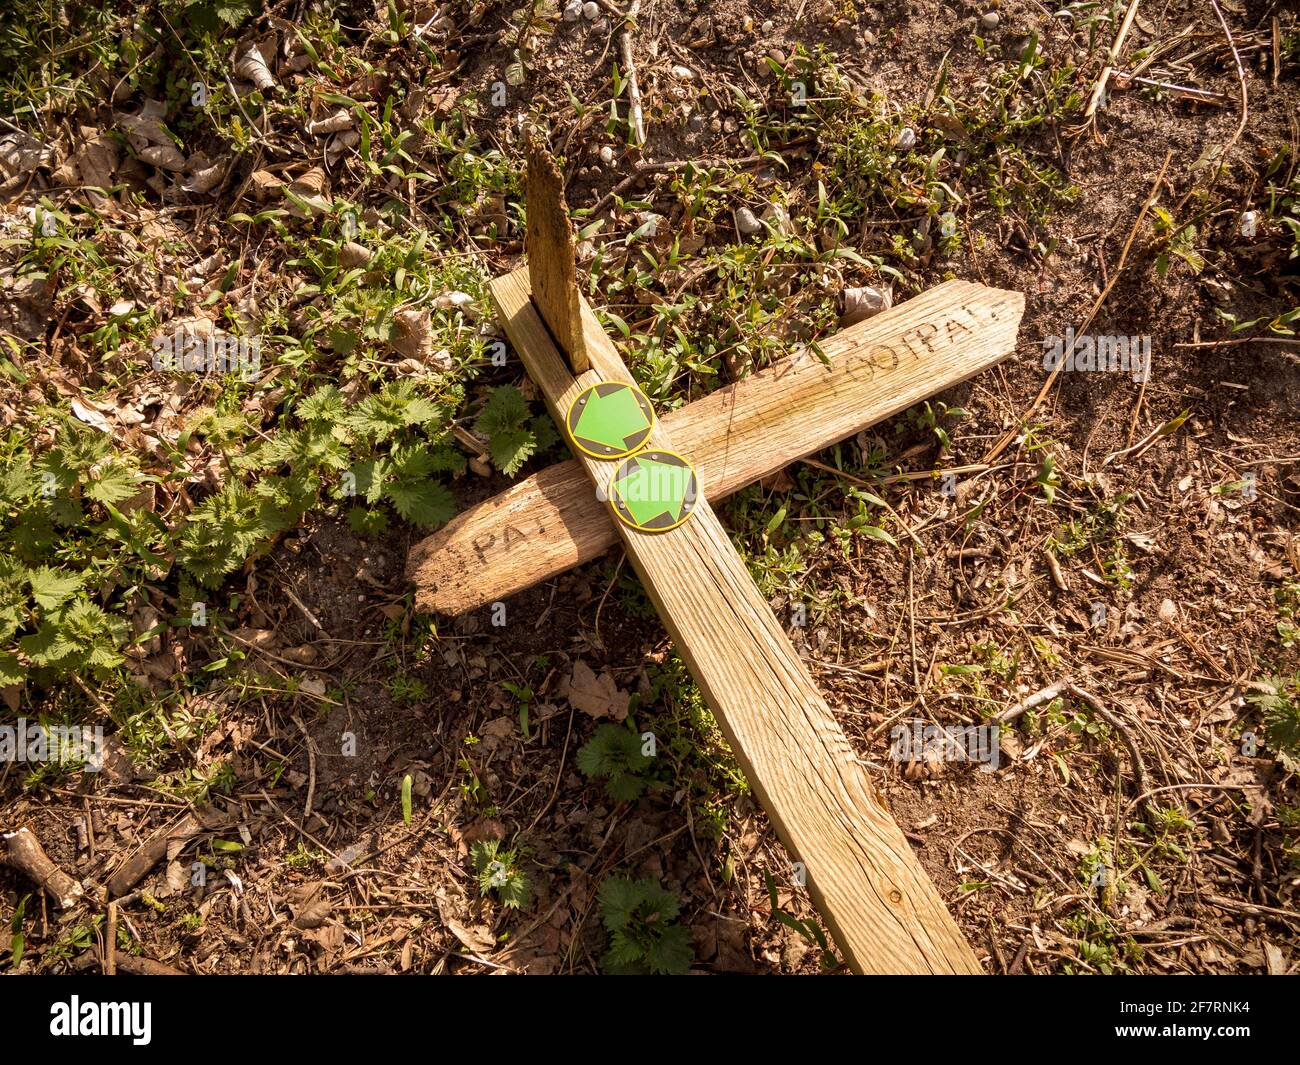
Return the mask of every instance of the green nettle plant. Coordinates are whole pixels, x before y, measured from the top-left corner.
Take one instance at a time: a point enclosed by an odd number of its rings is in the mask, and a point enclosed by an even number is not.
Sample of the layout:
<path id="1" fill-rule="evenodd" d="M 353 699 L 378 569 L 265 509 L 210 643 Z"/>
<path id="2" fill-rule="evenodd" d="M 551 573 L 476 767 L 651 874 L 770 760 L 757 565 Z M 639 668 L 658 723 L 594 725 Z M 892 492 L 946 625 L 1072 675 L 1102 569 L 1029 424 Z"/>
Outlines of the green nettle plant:
<path id="1" fill-rule="evenodd" d="M 577 751 L 576 763 L 580 771 L 589 779 L 604 781 L 607 792 L 612 799 L 619 802 L 635 801 L 651 783 L 642 773 L 651 765 L 652 759 L 643 753 L 643 742 L 638 734 L 621 725 L 603 724 L 597 728 L 591 740 Z"/>
<path id="2" fill-rule="evenodd" d="M 495 389 L 475 422 L 475 430 L 487 438 L 493 463 L 506 475 L 513 476 L 532 455 L 558 442 L 558 435 L 549 416 L 544 414 L 533 417 L 521 392 L 513 386 L 507 385 Z"/>
<path id="3" fill-rule="evenodd" d="M 385 383 L 358 400 L 331 384 L 316 388 L 286 407 L 279 428 L 262 433 L 256 447 L 240 450 L 254 428 L 248 415 L 222 405 L 185 429 L 162 473 L 138 466 L 140 459 L 118 448 L 113 437 L 49 408 L 43 412 L 53 441 L 39 451 L 19 437 L 0 450 L 0 688 L 32 681 L 44 687 L 62 677 L 85 674 L 100 680 L 125 661 L 121 649 L 131 635 L 125 616 L 135 590 L 176 579 L 184 599 L 201 587 L 216 589 L 225 577 L 301 523 L 308 512 L 330 499 L 345 505 L 347 520 L 355 532 L 372 535 L 385 531 L 392 515 L 428 528 L 449 520 L 456 510 L 448 479 L 464 471 L 465 459 L 452 442 L 451 423 L 465 396 L 462 385 L 441 383 L 433 396 L 426 385 L 402 379 Z M 503 386 L 493 391 L 475 421 L 498 468 L 512 477 L 533 454 L 557 441 L 550 419 L 533 414 L 518 388 Z M 223 453 L 221 485 L 191 507 L 162 506 L 190 474 L 184 454 L 196 436 Z"/>
<path id="4" fill-rule="evenodd" d="M 504 849 L 499 841 L 489 840 L 475 843 L 471 848 L 471 860 L 478 877 L 480 893 L 485 896 L 494 894 L 503 907 L 511 909 L 521 909 L 529 904 L 532 896 L 527 876 L 518 865 L 518 849 Z"/>
<path id="5" fill-rule="evenodd" d="M 1260 683 L 1266 690 L 1248 697 L 1262 712 L 1266 737 L 1275 750 L 1279 762 L 1290 772 L 1300 772 L 1300 677 L 1290 682 L 1281 677 L 1274 677 Z"/>
<path id="6" fill-rule="evenodd" d="M 45 566 L 28 568 L 7 557 L 0 558 L 0 647 L 10 643 L 19 629 L 30 622 L 35 631 L 17 638 L 17 647 L 36 670 L 102 673 L 124 661 L 118 650 L 127 637 L 127 625 L 87 598 L 82 576 Z M 0 687 L 21 683 L 27 674 L 18 656 L 11 651 L 0 651 Z"/>
<path id="7" fill-rule="evenodd" d="M 111 456 L 108 436 L 68 424 L 61 429 L 54 447 L 35 461 L 24 449 L 11 454 L 0 478 L 0 687 L 21 683 L 29 673 L 87 672 L 97 677 L 124 661 L 118 650 L 128 636 L 126 623 L 108 614 L 99 603 L 113 587 L 111 548 L 124 545 L 135 548 L 146 562 L 151 558 L 136 521 L 115 506 L 136 495 L 146 478 L 121 458 Z M 106 516 L 108 520 L 96 527 L 91 524 Z"/>
<path id="8" fill-rule="evenodd" d="M 608 949 L 602 961 L 605 972 L 615 975 L 685 974 L 694 958 L 689 930 L 675 922 L 681 908 L 678 897 L 651 879 L 633 880 L 617 877 L 603 881 L 598 893 L 603 922 L 610 936 Z"/>
<path id="9" fill-rule="evenodd" d="M 319 388 L 298 402 L 293 412 L 301 427 L 281 430 L 259 447 L 231 461 L 236 472 L 249 475 L 251 484 L 234 477 L 192 512 L 180 544 L 178 558 L 197 581 L 212 588 L 261 544 L 297 524 L 329 484 L 336 499 L 357 501 L 348 512 L 348 522 L 357 532 L 378 533 L 387 528 L 387 516 L 379 505 L 387 502 L 401 518 L 426 527 L 443 523 L 455 513 L 451 491 L 435 477 L 462 471 L 466 460 L 452 446 L 449 426 L 455 399 L 435 401 L 419 394 L 411 380 L 392 381 L 354 406 L 333 385 Z"/>

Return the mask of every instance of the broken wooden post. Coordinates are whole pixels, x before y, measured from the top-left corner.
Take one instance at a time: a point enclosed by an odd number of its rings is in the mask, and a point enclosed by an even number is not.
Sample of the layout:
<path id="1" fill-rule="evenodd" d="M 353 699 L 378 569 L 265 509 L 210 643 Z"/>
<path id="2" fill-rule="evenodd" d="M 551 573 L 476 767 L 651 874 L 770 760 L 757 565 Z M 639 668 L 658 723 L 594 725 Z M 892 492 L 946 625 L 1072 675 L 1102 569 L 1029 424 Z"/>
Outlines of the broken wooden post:
<path id="1" fill-rule="evenodd" d="M 951 280 L 870 319 L 841 331 L 821 343 L 825 363 L 806 350 L 662 417 L 662 423 L 684 453 L 693 456 L 707 499 L 715 503 L 742 487 L 852 435 L 996 364 L 1014 351 L 1025 298 L 1019 293 Z M 447 525 L 413 547 L 406 566 L 420 608 L 453 616 L 507 597 L 601 555 L 619 541 L 607 507 L 594 497 L 580 463 L 571 460 L 553 465 L 460 514 Z"/>
<path id="2" fill-rule="evenodd" d="M 560 348 L 566 355 L 574 373 L 582 373 L 590 368 L 580 317 L 574 240 L 563 193 L 563 178 L 555 161 L 536 133 L 530 131 L 527 138 L 526 210 L 526 249 L 530 263 L 536 263 L 532 277 L 532 295 L 543 320 Z"/>

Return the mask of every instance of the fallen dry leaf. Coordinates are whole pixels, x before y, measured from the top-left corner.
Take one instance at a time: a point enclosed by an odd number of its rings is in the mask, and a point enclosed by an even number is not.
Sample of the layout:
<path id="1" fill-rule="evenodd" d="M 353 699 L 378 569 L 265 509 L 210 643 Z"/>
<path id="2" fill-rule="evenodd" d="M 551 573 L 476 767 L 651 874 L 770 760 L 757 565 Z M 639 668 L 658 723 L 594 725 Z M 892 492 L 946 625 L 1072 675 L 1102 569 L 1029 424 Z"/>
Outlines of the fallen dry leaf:
<path id="1" fill-rule="evenodd" d="M 316 121 L 308 122 L 305 126 L 305 131 L 311 135 L 326 135 L 351 128 L 354 120 L 352 114 L 345 108 L 340 107 L 333 113 Z"/>
<path id="2" fill-rule="evenodd" d="M 596 719 L 608 717 L 620 722 L 628 716 L 629 694 L 619 689 L 611 674 L 607 671 L 597 676 L 582 660 L 576 660 L 564 694 L 573 707 Z"/>
<path id="3" fill-rule="evenodd" d="M 172 144 L 150 145 L 140 150 L 138 154 L 140 159 L 160 169 L 179 173 L 185 169 L 186 161 L 182 152 Z"/>
<path id="4" fill-rule="evenodd" d="M 74 398 L 70 402 L 74 414 L 79 420 L 105 433 L 112 433 L 112 427 L 108 420 L 102 413 L 79 400 Z"/>
<path id="5" fill-rule="evenodd" d="M 264 90 L 273 87 L 276 83 L 264 57 L 258 48 L 250 47 L 236 63 L 233 69 L 235 74 L 246 81 L 252 82 L 257 89 Z"/>
<path id="6" fill-rule="evenodd" d="M 450 917 L 445 920 L 446 926 L 465 947 L 479 954 L 490 952 L 495 946 L 495 940 L 486 927 L 479 927 L 471 928 Z"/>
<path id="7" fill-rule="evenodd" d="M 418 360 L 423 364 L 432 354 L 431 316 L 428 309 L 411 308 L 398 311 L 394 316 L 397 328 L 390 344 L 393 350 L 404 357 Z"/>
<path id="8" fill-rule="evenodd" d="M 289 212 L 292 216 L 299 218 L 308 218 L 311 212 L 323 212 L 328 210 L 330 206 L 328 195 L 329 181 L 322 168 L 314 167 L 294 180 L 288 187 L 287 191 L 304 203 L 311 211 L 306 211 L 297 203 L 291 201 Z"/>

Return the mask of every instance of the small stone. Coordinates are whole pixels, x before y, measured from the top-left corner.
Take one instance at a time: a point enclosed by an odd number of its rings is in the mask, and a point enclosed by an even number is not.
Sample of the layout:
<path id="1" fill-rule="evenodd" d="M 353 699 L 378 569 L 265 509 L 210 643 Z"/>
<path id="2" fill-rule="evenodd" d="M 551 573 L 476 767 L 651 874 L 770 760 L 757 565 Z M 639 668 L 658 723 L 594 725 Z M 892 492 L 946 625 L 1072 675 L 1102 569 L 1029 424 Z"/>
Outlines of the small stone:
<path id="1" fill-rule="evenodd" d="M 589 21 L 594 21 L 599 17 L 600 11 L 599 4 L 592 0 L 588 0 L 583 4 L 581 9 L 583 17 Z"/>
<path id="2" fill-rule="evenodd" d="M 733 116 L 729 116 L 724 120 L 723 127 L 726 133 L 732 134 L 738 131 L 738 120 Z"/>
<path id="3" fill-rule="evenodd" d="M 996 11 L 988 11 L 981 18 L 981 25 L 984 30 L 993 30 L 1000 24 L 1000 17 Z"/>
<path id="4" fill-rule="evenodd" d="M 766 58 L 769 59 L 778 66 L 783 68 L 786 64 L 787 60 L 783 52 L 775 48 L 771 48 L 766 54 Z"/>
<path id="5" fill-rule="evenodd" d="M 572 1 L 563 8 L 563 19 L 567 22 L 575 22 L 582 16 L 583 10 L 583 4 L 582 0 L 570 0 Z"/>
<path id="6" fill-rule="evenodd" d="M 870 30 L 865 30 L 863 36 L 864 44 L 868 47 L 873 47 L 877 44 L 878 38 L 874 32 Z"/>
<path id="7" fill-rule="evenodd" d="M 1243 213 L 1240 220 L 1240 232 L 1242 236 L 1248 239 L 1252 239 L 1257 235 L 1258 213 L 1252 209 Z"/>
<path id="8" fill-rule="evenodd" d="M 763 228 L 762 224 L 752 210 L 747 207 L 741 207 L 735 211 L 735 222 L 737 230 L 742 237 L 749 237 L 761 232 Z"/>
<path id="9" fill-rule="evenodd" d="M 693 78 L 693 73 L 688 67 L 679 64 L 671 67 L 671 72 L 674 77 L 682 81 L 691 81 Z"/>
<path id="10" fill-rule="evenodd" d="M 610 23 L 608 19 L 603 17 L 592 24 L 592 31 L 598 35 L 602 35 L 609 32 L 610 27 Z"/>
<path id="11" fill-rule="evenodd" d="M 915 147 L 917 139 L 915 131 L 909 127 L 904 127 L 899 133 L 894 142 L 894 147 L 900 150 L 907 151 Z"/>
<path id="12" fill-rule="evenodd" d="M 601 161 L 605 166 L 609 166 L 613 164 L 615 159 L 615 154 L 613 148 L 608 145 L 600 147 L 599 153 L 599 157 Z"/>
<path id="13" fill-rule="evenodd" d="M 775 26 L 773 20 L 765 20 L 761 25 L 760 30 L 763 35 L 770 36 L 775 30 Z"/>

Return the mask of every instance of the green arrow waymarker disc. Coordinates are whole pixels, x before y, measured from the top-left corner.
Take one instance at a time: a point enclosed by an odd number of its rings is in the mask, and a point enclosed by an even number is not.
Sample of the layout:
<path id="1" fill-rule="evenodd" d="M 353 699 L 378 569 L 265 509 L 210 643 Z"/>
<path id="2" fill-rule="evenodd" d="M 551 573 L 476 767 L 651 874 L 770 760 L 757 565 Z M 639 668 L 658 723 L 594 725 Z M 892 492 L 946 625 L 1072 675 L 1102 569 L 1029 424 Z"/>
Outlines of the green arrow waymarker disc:
<path id="1" fill-rule="evenodd" d="M 603 460 L 614 460 L 633 454 L 647 443 L 655 420 L 654 411 L 649 401 L 639 389 L 632 385 L 616 382 L 596 384 L 583 390 L 572 403 L 566 418 L 566 428 L 571 441 L 584 455 Z"/>
<path id="2" fill-rule="evenodd" d="M 660 532 L 675 528 L 687 520 L 699 500 L 699 482 L 695 471 L 688 461 L 674 452 L 663 450 L 647 450 L 624 460 L 617 468 L 610 483 L 609 495 L 615 514 L 625 524 L 642 532 Z"/>

